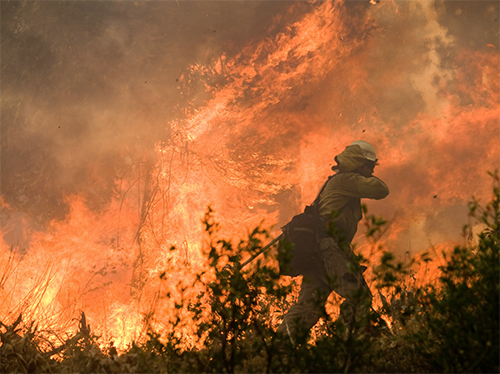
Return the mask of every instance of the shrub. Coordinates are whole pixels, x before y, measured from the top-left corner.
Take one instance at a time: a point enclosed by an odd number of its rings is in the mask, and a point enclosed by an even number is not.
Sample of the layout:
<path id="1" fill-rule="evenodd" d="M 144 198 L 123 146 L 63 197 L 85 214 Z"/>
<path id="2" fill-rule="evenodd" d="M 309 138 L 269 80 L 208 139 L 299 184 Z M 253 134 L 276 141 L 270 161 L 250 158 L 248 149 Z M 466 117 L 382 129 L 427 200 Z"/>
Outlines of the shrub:
<path id="1" fill-rule="evenodd" d="M 423 327 L 419 332 L 412 335 L 415 341 L 414 348 L 422 353 L 434 370 L 445 372 L 499 372 L 499 318 L 500 314 L 499 283 L 500 268 L 499 264 L 499 224 L 500 220 L 499 197 L 499 190 L 497 185 L 494 189 L 494 198 L 483 210 L 476 200 L 470 204 L 471 215 L 478 218 L 487 227 L 479 236 L 478 245 L 472 248 L 456 247 L 450 255 L 443 253 L 446 264 L 440 267 L 441 272 L 438 285 L 425 287 L 420 290 L 419 300 L 422 310 L 419 320 Z M 494 174 L 495 180 L 498 184 L 498 174 Z"/>
<path id="2" fill-rule="evenodd" d="M 0 347 L 1 371 L 15 373 L 38 372 L 96 372 L 100 373 L 147 372 L 161 373 L 186 372 L 214 373 L 228 372 L 499 372 L 499 340 L 499 223 L 500 219 L 498 177 L 495 172 L 494 199 L 483 208 L 474 200 L 470 206 L 471 215 L 479 219 L 487 228 L 478 236 L 477 246 L 458 246 L 450 253 L 442 252 L 444 266 L 440 266 L 440 275 L 435 283 L 417 287 L 408 280 L 409 269 L 386 251 L 374 269 L 375 283 L 380 293 L 382 307 L 359 315 L 348 323 L 332 319 L 325 312 L 323 322 L 317 326 L 313 338 L 303 331 L 294 344 L 275 332 L 284 310 L 290 305 L 288 296 L 295 286 L 294 281 L 287 285 L 280 284 L 279 269 L 265 257 L 256 259 L 253 265 L 242 269 L 241 260 L 258 252 L 267 236 L 266 231 L 257 227 L 245 241 L 241 241 L 235 246 L 229 241 L 218 239 L 218 227 L 209 208 L 204 221 L 208 239 L 207 256 L 209 267 L 205 272 L 198 274 L 195 285 L 203 290 L 193 299 L 177 302 L 177 316 L 167 331 L 150 331 L 146 342 L 132 344 L 128 351 L 118 356 L 115 347 L 99 348 L 99 338 L 91 335 L 82 313 L 79 333 L 59 347 L 48 347 L 43 343 L 40 332 L 32 325 L 20 329 L 21 317 L 12 326 L 0 325 Z M 385 221 L 367 216 L 371 235 L 380 233 Z M 194 336 L 182 331 L 186 317 L 195 323 Z M 419 261 L 431 261 L 426 256 Z M 358 256 L 355 261 L 366 261 Z"/>

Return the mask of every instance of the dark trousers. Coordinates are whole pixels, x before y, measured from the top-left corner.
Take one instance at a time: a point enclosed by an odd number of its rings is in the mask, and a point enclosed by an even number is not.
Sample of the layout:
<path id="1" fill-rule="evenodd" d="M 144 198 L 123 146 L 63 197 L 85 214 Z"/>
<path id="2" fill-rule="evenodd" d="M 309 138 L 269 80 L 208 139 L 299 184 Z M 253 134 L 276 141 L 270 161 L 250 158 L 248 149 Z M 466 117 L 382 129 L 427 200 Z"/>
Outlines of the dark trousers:
<path id="1" fill-rule="evenodd" d="M 345 299 L 341 307 L 340 319 L 349 324 L 356 311 L 365 311 L 371 303 L 372 296 L 368 286 L 362 274 L 362 269 L 355 263 L 351 249 L 341 250 L 333 239 L 329 237 L 320 240 L 317 268 L 305 271 L 297 303 L 292 305 L 284 317 L 284 320 L 277 331 L 289 336 L 293 343 L 298 330 L 309 331 L 318 321 L 324 312 L 325 305 L 330 293 L 334 291 Z"/>

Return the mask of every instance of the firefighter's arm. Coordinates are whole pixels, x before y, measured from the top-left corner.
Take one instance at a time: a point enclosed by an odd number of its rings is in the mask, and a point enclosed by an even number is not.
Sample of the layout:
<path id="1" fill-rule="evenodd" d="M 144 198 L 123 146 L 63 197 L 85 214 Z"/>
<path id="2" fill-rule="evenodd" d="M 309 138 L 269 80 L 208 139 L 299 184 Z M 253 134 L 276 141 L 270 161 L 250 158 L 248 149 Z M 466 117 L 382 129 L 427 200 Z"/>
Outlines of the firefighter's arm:
<path id="1" fill-rule="evenodd" d="M 365 177 L 358 174 L 353 173 L 345 182 L 344 188 L 352 194 L 360 198 L 367 198 L 379 200 L 385 198 L 389 194 L 389 190 L 387 185 L 383 181 L 378 178 L 374 176 L 369 177 Z"/>

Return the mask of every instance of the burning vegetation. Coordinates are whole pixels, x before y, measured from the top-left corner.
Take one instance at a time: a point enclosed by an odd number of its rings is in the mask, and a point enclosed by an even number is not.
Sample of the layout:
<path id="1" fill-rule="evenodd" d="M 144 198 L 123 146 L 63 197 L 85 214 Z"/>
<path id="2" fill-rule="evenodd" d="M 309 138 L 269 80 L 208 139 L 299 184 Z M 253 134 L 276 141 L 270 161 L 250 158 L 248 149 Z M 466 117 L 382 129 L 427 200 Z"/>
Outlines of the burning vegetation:
<path id="1" fill-rule="evenodd" d="M 399 371 L 498 371 L 498 178 L 495 173 L 493 200 L 488 172 L 499 168 L 499 60 L 498 3 L 493 1 L 337 1 L 291 2 L 57 2 L 2 2 L 2 81 L 0 305 L 2 371 L 10 372 L 70 372 Z M 242 270 L 238 265 L 279 234 L 279 228 L 311 203 L 342 147 L 362 137 L 376 146 L 381 162 L 377 169 L 392 193 L 384 202 L 368 202 L 367 235 L 362 230 L 354 240 L 358 257 L 369 264 L 367 274 L 376 309 L 348 326 L 336 321 L 340 298 L 332 295 L 323 321 L 316 326 L 311 339 L 294 347 L 275 338 L 274 330 L 295 296 L 301 278 L 280 277 L 274 249 Z M 481 202 L 469 205 L 472 195 Z"/>

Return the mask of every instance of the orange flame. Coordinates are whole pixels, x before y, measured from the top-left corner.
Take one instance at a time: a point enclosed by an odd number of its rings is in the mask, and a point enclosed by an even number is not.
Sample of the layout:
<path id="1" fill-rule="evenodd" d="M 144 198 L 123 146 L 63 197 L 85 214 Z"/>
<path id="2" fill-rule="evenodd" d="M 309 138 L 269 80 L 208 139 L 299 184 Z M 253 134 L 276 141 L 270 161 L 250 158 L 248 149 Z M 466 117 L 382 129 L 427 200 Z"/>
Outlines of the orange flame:
<path id="1" fill-rule="evenodd" d="M 137 175 L 126 176 L 118 194 L 104 213 L 91 212 L 80 197 L 68 197 L 71 210 L 65 222 L 53 222 L 47 232 L 36 232 L 26 253 L 14 253 L 4 241 L 1 246 L 2 270 L 0 321 L 16 318 L 19 312 L 43 325 L 70 330 L 78 313 L 84 310 L 96 331 L 122 348 L 141 337 L 150 324 L 157 328 L 167 325 L 179 297 L 193 298 L 199 290 L 192 287 L 196 272 L 206 268 L 203 252 L 203 232 L 200 222 L 209 204 L 215 208 L 223 237 L 240 237 L 262 222 L 269 228 L 283 224 L 313 200 L 337 153 L 354 140 L 363 138 L 375 144 L 380 160 L 380 175 L 389 185 L 392 193 L 385 201 L 368 203 L 370 210 L 394 219 L 384 237 L 385 246 L 402 257 L 410 245 L 413 254 L 433 246 L 452 246 L 461 228 L 454 213 L 466 213 L 463 208 L 472 193 L 485 200 L 489 194 L 486 171 L 498 168 L 499 60 L 496 50 L 474 51 L 462 48 L 450 68 L 442 69 L 435 44 L 425 44 L 413 33 L 397 34 L 415 15 L 394 2 L 380 3 L 365 12 L 354 12 L 342 2 L 315 2 L 301 20 L 271 31 L 275 36 L 249 43 L 235 56 L 222 55 L 209 66 L 194 64 L 180 82 L 204 81 L 209 98 L 195 110 L 172 122 L 170 142 L 156 144 L 156 161 L 146 190 L 135 182 Z M 426 26 L 424 32 L 430 39 L 453 45 L 425 4 L 417 4 Z M 390 42 L 405 37 L 405 45 L 416 45 L 394 54 Z M 419 270 L 419 277 L 437 276 L 436 269 Z M 388 67 L 380 57 L 380 53 L 391 57 Z M 367 249 L 359 233 L 360 252 Z"/>

